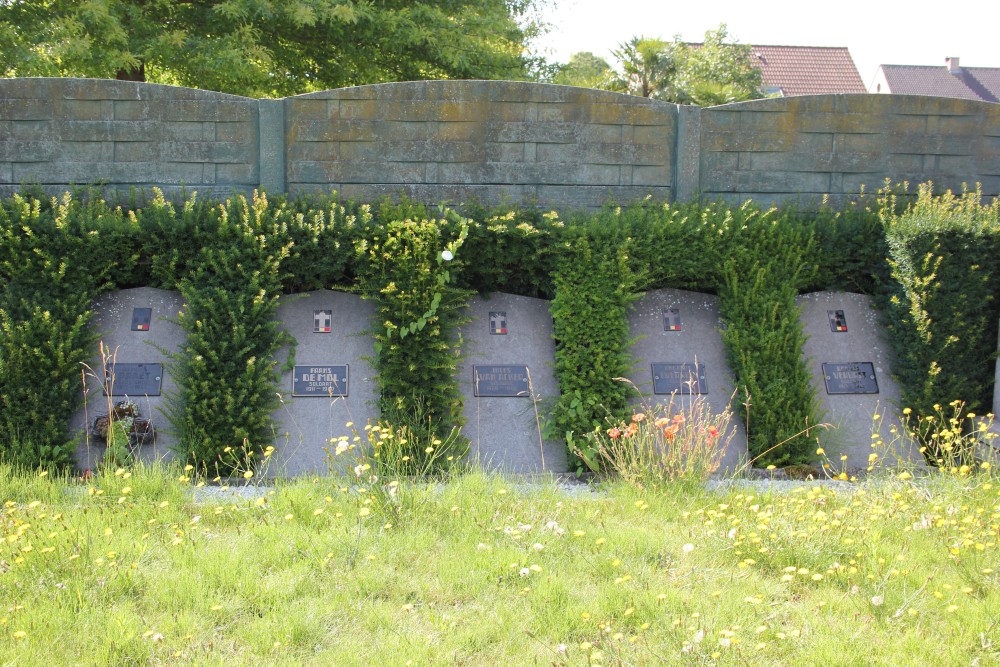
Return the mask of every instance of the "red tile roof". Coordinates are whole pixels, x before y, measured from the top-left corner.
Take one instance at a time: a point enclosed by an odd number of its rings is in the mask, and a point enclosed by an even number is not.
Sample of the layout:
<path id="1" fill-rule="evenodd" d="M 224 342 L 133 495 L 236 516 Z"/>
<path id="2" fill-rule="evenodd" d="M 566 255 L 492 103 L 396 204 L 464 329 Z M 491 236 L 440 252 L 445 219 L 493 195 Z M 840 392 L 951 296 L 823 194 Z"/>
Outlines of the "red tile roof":
<path id="1" fill-rule="evenodd" d="M 885 79 L 890 94 L 905 94 L 935 96 L 996 102 L 1000 101 L 1000 68 L 978 67 L 961 67 L 951 73 L 946 66 L 881 65 L 880 69 Z"/>
<path id="2" fill-rule="evenodd" d="M 779 89 L 783 96 L 794 96 L 811 94 L 862 93 L 868 92 L 846 47 L 827 47 L 752 45 L 751 49 L 762 72 L 762 91 Z"/>

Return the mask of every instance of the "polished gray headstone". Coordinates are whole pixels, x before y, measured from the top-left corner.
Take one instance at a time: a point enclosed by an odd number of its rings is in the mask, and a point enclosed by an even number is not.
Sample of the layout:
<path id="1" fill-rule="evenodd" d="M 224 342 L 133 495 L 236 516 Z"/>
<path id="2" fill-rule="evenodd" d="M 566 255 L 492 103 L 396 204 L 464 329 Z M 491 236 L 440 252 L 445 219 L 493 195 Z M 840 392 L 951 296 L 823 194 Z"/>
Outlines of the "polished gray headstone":
<path id="1" fill-rule="evenodd" d="M 105 347 L 107 361 L 114 360 L 119 367 L 123 364 L 160 364 L 163 372 L 158 395 L 132 395 L 126 396 L 138 405 L 140 416 L 151 420 L 156 435 L 153 443 L 136 447 L 136 455 L 145 463 L 171 458 L 175 439 L 163 411 L 167 398 L 175 388 L 167 356 L 180 350 L 186 338 L 184 331 L 175 321 L 183 305 L 179 293 L 145 287 L 108 293 L 95 300 L 91 325 Z M 81 469 L 92 469 L 100 463 L 105 447 L 103 440 L 91 433 L 96 417 L 108 414 L 113 403 L 126 399 L 125 395 L 104 396 L 102 360 L 98 349 L 88 362 L 86 404 L 71 420 L 71 428 L 80 435 L 81 442 L 77 449 L 76 460 Z M 113 394 L 119 394 L 124 387 L 116 380 Z M 148 320 L 136 309 L 149 309 Z"/>
<path id="2" fill-rule="evenodd" d="M 631 349 L 635 361 L 629 378 L 641 394 L 636 400 L 637 404 L 668 404 L 672 398 L 669 394 L 655 394 L 653 364 L 698 364 L 704 371 L 702 394 L 676 395 L 673 402 L 686 406 L 691 399 L 706 400 L 714 415 L 728 409 L 734 392 L 733 378 L 728 366 L 720 331 L 720 318 L 716 296 L 674 289 L 661 289 L 647 292 L 636 302 L 629 316 L 630 335 L 635 340 Z M 747 460 L 747 444 L 745 428 L 737 410 L 729 424 L 733 436 L 721 462 L 719 472 L 734 471 Z"/>
<path id="3" fill-rule="evenodd" d="M 327 451 L 332 451 L 331 442 L 344 434 L 353 438 L 354 430 L 364 438 L 364 427 L 370 421 L 373 425 L 378 418 L 374 372 L 367 358 L 374 357 L 374 343 L 370 332 L 375 306 L 354 294 L 321 290 L 313 292 L 281 296 L 277 313 L 282 328 L 295 339 L 294 366 L 299 368 L 299 388 L 306 391 L 293 391 L 295 369 L 285 368 L 285 353 L 278 354 L 282 369 L 280 384 L 281 405 L 274 414 L 276 451 L 266 473 L 271 476 L 289 476 L 327 472 Z M 332 369 L 339 382 L 321 387 L 312 395 L 293 396 L 293 393 L 309 393 L 309 381 L 324 383 L 323 371 L 309 374 L 317 377 L 302 379 L 313 369 L 326 369 L 347 366 L 347 396 L 340 396 L 340 369 Z"/>
<path id="4" fill-rule="evenodd" d="M 558 399 L 558 387 L 553 368 L 555 350 L 549 302 L 539 299 L 499 293 L 471 298 L 467 309 L 471 321 L 462 328 L 463 360 L 458 371 L 466 421 L 463 433 L 471 442 L 470 460 L 484 468 L 514 473 L 565 472 L 568 468 L 566 448 L 563 442 L 541 441 L 537 417 Z M 478 396 L 473 378 L 475 366 L 526 366 L 530 377 L 530 387 L 523 396 Z M 487 393 L 486 383 L 482 383 L 480 394 Z"/>
<path id="5" fill-rule="evenodd" d="M 911 445 L 895 438 L 890 429 L 894 424 L 899 429 L 901 411 L 899 387 L 891 374 L 891 355 L 885 333 L 878 320 L 878 314 L 869 297 L 859 294 L 836 292 L 818 292 L 799 296 L 796 300 L 807 341 L 804 346 L 804 355 L 812 375 L 814 388 L 824 420 L 831 428 L 819 431 L 819 439 L 832 465 L 839 470 L 841 455 L 847 455 L 847 469 L 863 469 L 868 468 L 874 434 L 878 433 L 889 450 L 880 451 L 883 465 L 895 466 L 897 460 L 913 465 L 923 465 L 922 455 Z M 831 370 L 851 372 L 849 364 L 860 364 L 858 371 L 873 370 L 879 393 L 831 393 L 827 391 L 872 391 L 871 378 L 861 380 L 852 388 L 850 382 L 833 376 Z M 843 327 L 847 330 L 834 330 Z"/>

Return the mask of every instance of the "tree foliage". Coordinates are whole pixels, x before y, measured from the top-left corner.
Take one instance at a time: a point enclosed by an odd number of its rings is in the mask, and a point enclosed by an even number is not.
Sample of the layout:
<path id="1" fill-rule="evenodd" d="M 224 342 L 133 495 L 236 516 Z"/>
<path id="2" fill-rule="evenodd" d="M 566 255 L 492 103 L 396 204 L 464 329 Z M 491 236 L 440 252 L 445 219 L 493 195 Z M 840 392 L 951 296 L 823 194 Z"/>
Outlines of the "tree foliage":
<path id="1" fill-rule="evenodd" d="M 557 84 L 568 85 L 591 88 L 601 88 L 606 86 L 613 74 L 611 66 L 607 61 L 591 52 L 578 52 L 571 55 L 567 63 L 557 65 L 555 73 L 551 78 L 551 82 Z"/>
<path id="2" fill-rule="evenodd" d="M 671 42 L 655 38 L 635 37 L 621 45 L 613 54 L 617 61 L 616 75 L 603 86 L 616 91 L 678 103 L 706 106 L 746 100 L 760 97 L 761 72 L 754 62 L 750 46 L 732 42 L 724 23 L 715 30 L 708 30 L 701 44 L 689 44 L 681 41 L 679 35 Z"/>
<path id="3" fill-rule="evenodd" d="M 524 44 L 539 31 L 529 15 L 537 0 L 211 0 L 0 0 L 0 69 L 3 76 L 73 76 L 123 79 L 183 85 L 251 96 L 279 96 L 367 83 L 435 78 L 526 78 L 530 63 L 524 54 Z"/>

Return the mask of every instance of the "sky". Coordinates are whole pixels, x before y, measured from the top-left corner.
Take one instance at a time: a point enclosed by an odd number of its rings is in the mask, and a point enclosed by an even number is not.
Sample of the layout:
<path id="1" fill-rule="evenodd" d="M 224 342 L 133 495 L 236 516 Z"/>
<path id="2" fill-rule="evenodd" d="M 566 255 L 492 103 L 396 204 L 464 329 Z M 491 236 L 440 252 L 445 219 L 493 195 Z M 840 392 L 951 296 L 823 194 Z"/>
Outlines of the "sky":
<path id="1" fill-rule="evenodd" d="M 671 40 L 677 34 L 684 41 L 701 42 L 705 31 L 726 23 L 730 36 L 743 44 L 847 47 L 867 88 L 871 83 L 880 64 L 923 65 L 944 66 L 946 57 L 959 57 L 961 66 L 1000 67 L 1000 0 L 905 1 L 895 0 L 839 0 L 819 3 L 806 0 L 680 0 L 547 0 L 548 6 L 542 9 L 541 17 L 552 29 L 534 45 L 537 52 L 555 62 L 566 62 L 573 52 L 590 51 L 612 63 L 611 51 L 635 35 Z"/>

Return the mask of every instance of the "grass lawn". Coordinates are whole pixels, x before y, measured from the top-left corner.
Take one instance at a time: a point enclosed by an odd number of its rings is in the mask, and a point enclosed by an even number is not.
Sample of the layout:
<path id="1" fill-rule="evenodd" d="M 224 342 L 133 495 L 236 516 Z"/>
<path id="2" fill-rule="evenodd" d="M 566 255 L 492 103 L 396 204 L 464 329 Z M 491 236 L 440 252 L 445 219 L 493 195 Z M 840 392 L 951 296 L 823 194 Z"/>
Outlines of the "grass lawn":
<path id="1" fill-rule="evenodd" d="M 361 490 L 353 480 L 329 477 L 278 483 L 252 497 L 221 491 L 194 501 L 193 484 L 179 468 L 146 468 L 106 473 L 85 482 L 15 472 L 0 465 L 0 665 L 129 665 L 152 664 L 265 665 L 701 665 L 987 665 L 1000 663 L 1000 601 L 997 538 L 1000 521 L 1000 482 L 988 474 L 901 481 L 890 476 L 857 485 L 817 484 L 776 492 L 737 487 L 712 491 L 688 484 L 651 495 L 622 484 L 569 491 L 553 483 L 530 485 L 474 471 L 439 484 L 407 483 Z"/>

